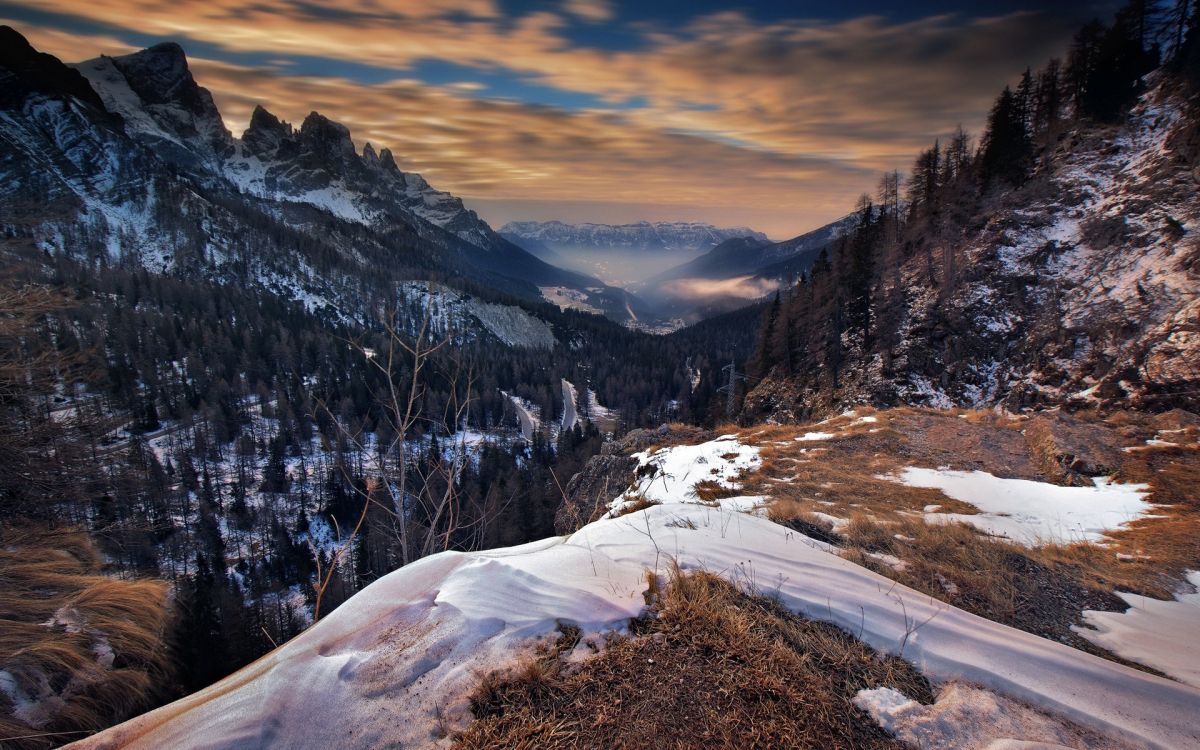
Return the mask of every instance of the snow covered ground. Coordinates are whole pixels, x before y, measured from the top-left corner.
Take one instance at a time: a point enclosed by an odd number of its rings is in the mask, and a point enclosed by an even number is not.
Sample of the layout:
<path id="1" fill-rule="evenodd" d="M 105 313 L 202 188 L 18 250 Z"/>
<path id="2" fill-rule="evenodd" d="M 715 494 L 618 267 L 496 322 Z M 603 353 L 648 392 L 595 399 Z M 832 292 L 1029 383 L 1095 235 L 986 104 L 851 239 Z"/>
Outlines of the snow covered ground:
<path id="1" fill-rule="evenodd" d="M 617 517 L 636 500 L 643 498 L 652 502 L 666 504 L 688 504 L 702 502 L 696 493 L 696 485 L 703 481 L 714 482 L 726 489 L 735 489 L 740 476 L 760 463 L 759 448 L 739 443 L 733 435 L 725 435 L 711 441 L 696 445 L 682 445 L 632 455 L 640 463 L 637 472 L 639 481 L 611 503 L 609 516 Z M 749 510 L 762 504 L 766 499 L 761 496 L 739 496 L 719 500 L 721 507 L 737 510 Z"/>
<path id="2" fill-rule="evenodd" d="M 1086 611 L 1083 620 L 1090 628 L 1074 628 L 1080 635 L 1124 658 L 1156 669 L 1192 686 L 1200 687 L 1200 609 L 1200 571 L 1188 574 L 1190 592 L 1177 594 L 1173 601 L 1165 601 L 1118 591 L 1130 608 L 1124 612 Z"/>
<path id="3" fill-rule="evenodd" d="M 1153 506 L 1143 500 L 1148 487 L 1140 484 L 1119 484 L 1097 479 L 1095 487 L 1067 487 L 1029 480 L 1000 478 L 983 471 L 970 472 L 908 467 L 895 480 L 910 486 L 939 489 L 949 497 L 971 504 L 980 510 L 979 515 L 927 512 L 926 520 L 932 522 L 960 521 L 974 526 L 990 534 L 1006 537 L 1028 547 L 1046 543 L 1066 543 L 1100 540 L 1106 531 L 1114 529 L 1147 513 Z"/>
<path id="4" fill-rule="evenodd" d="M 1200 690 L 1120 665 L 950 607 L 841 558 L 827 546 L 754 514 L 697 504 L 691 490 L 706 477 L 733 488 L 737 475 L 757 460 L 757 450 L 728 436 L 696 446 L 681 446 L 638 456 L 641 466 L 658 468 L 624 494 L 641 493 L 662 503 L 622 517 L 594 522 L 572 535 L 480 554 L 449 552 L 427 558 L 380 579 L 303 634 L 238 673 L 198 693 L 76 744 L 80 748 L 172 748 L 429 747 L 471 719 L 467 695 L 483 672 L 509 665 L 536 639 L 551 635 L 560 623 L 577 623 L 592 640 L 621 629 L 644 608 L 645 570 L 665 574 L 672 564 L 717 572 L 752 589 L 777 596 L 783 605 L 805 616 L 837 624 L 879 650 L 903 655 L 937 683 L 974 683 L 969 701 L 948 687 L 932 712 L 949 732 L 969 725 L 971 742 L 962 747 L 1018 747 L 1007 740 L 1045 739 L 1004 707 L 1020 700 L 1109 736 L 1114 747 L 1186 748 L 1200 746 Z M 884 696 L 881 718 L 905 703 L 895 696 Z"/>

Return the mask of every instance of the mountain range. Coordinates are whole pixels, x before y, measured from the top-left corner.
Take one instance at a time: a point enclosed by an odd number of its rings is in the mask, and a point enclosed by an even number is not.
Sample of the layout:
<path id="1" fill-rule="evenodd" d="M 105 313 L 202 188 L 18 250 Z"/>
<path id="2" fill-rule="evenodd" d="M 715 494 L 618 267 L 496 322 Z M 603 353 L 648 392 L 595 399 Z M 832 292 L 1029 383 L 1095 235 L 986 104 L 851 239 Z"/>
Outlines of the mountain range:
<path id="1" fill-rule="evenodd" d="M 751 237 L 763 241 L 767 240 L 766 235 L 746 227 L 719 228 L 707 223 L 687 222 L 641 222 L 618 225 L 591 223 L 566 223 L 559 221 L 542 222 L 511 222 L 500 228 L 500 233 L 517 241 L 532 241 L 554 249 L 624 249 L 673 252 L 699 252 L 708 250 L 729 239 L 740 237 Z"/>
<path id="2" fill-rule="evenodd" d="M 7 146 L 0 160 L 4 181 L 0 194 L 10 229 L 48 252 L 139 263 L 151 269 L 210 274 L 237 261 L 260 283 L 293 289 L 353 315 L 354 296 L 338 293 L 349 277 L 319 272 L 311 257 L 295 257 L 295 248 L 268 248 L 299 230 L 314 252 L 376 272 L 389 264 L 405 275 L 460 277 L 533 301 L 543 299 L 539 287 L 568 288 L 593 309 L 623 320 L 639 306 L 628 294 L 584 274 L 554 267 L 503 238 L 453 195 L 433 188 L 418 174 L 402 171 L 390 151 L 366 144 L 358 151 L 346 127 L 314 111 L 296 128 L 259 106 L 239 139 L 229 134 L 209 92 L 194 81 L 182 48 L 170 42 L 121 57 L 100 57 L 71 67 L 36 51 L 12 28 L 0 31 L 5 52 L 0 64 L 14 73 L 0 81 L 5 108 L 0 134 Z M 248 256 L 240 247 L 249 225 L 277 225 L 262 249 Z"/>

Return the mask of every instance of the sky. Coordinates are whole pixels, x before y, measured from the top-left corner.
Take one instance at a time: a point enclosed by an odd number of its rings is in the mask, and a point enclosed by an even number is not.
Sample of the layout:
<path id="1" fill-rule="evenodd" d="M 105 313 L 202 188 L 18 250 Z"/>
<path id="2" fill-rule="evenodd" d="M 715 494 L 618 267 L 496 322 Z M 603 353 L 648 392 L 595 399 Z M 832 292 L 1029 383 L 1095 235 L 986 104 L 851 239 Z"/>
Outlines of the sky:
<path id="1" fill-rule="evenodd" d="M 37 47 L 69 62 L 128 53 L 168 39 L 182 44 L 198 82 L 211 90 L 230 130 L 239 137 L 256 103 L 297 124 L 313 109 L 349 126 L 357 144 L 391 148 L 402 169 L 419 172 L 436 187 L 460 195 L 495 227 L 515 219 L 621 223 L 642 220 L 703 220 L 721 226 L 745 225 L 784 240 L 850 212 L 859 193 L 872 191 L 883 171 L 908 168 L 917 152 L 961 125 L 978 134 L 994 97 L 1024 69 L 1064 53 L 1075 30 L 1090 18 L 1110 16 L 1112 3 L 1096 2 L 805 0 L 737 3 L 714 0 L 289 0 L 0 0 L 0 22 L 16 27 Z"/>

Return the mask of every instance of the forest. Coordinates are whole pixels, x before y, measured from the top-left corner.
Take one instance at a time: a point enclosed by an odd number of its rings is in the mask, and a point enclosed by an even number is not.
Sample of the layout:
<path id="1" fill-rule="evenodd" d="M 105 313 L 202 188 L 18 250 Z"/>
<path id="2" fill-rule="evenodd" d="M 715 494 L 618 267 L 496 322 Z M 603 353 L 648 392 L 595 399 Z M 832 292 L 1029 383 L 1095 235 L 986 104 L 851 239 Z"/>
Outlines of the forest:
<path id="1" fill-rule="evenodd" d="M 1055 239 L 1033 250 L 1029 273 L 1005 265 L 1003 248 L 1021 242 L 1013 236 L 1027 228 L 1011 224 L 994 229 L 988 222 L 1031 205 L 1048 206 L 1045 222 L 1087 205 L 1081 194 L 1059 194 L 1053 180 L 1065 157 L 1088 136 L 1128 120 L 1133 106 L 1152 82 L 1166 92 L 1194 90 L 1200 77 L 1200 22 L 1185 2 L 1165 12 L 1148 2 L 1126 4 L 1110 25 L 1095 20 L 1078 31 L 1065 62 L 1053 58 L 1039 71 L 1027 70 L 997 97 L 978 140 L 960 128 L 948 142 L 936 142 L 917 156 L 907 177 L 895 171 L 881 176 L 875 195 L 862 194 L 856 206 L 857 226 L 825 250 L 799 281 L 775 294 L 760 324 L 755 352 L 748 366 L 748 392 L 765 383 L 767 387 L 746 401 L 744 419 L 759 419 L 781 404 L 764 395 L 776 384 L 788 384 L 787 412 L 800 419 L 841 399 L 894 406 L 947 390 L 949 401 L 969 401 L 985 390 L 1017 407 L 1038 403 L 1039 395 L 1005 385 L 964 371 L 968 362 L 1028 363 L 1060 381 L 1070 375 L 1064 361 L 1087 354 L 1091 370 L 1134 382 L 1139 376 L 1099 351 L 1101 345 L 1140 323 L 1091 299 L 1089 318 L 1077 332 L 1065 329 L 1066 300 L 1074 281 L 1053 279 L 1056 260 L 1067 248 Z M 1081 230 L 1092 245 L 1151 242 L 1135 235 L 1125 217 L 1085 221 Z M 1195 383 L 1185 380 L 1162 389 L 1148 406 L 1161 410 L 1189 404 Z M 1021 315 L 1020 330 L 997 318 L 997 306 L 980 302 L 983 294 L 1006 300 L 1005 312 Z M 1171 242 L 1183 235 L 1183 225 L 1167 214 L 1163 233 Z M 1139 298 L 1148 308 L 1160 299 L 1139 284 Z M 991 244 L 972 256 L 972 245 Z"/>

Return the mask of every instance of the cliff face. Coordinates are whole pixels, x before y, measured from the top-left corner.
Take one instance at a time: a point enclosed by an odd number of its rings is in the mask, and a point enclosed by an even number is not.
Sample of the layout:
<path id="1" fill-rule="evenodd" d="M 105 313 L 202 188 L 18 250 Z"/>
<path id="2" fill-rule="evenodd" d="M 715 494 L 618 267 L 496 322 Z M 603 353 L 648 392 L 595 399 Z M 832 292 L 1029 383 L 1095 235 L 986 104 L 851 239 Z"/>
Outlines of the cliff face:
<path id="1" fill-rule="evenodd" d="M 1080 125 L 1059 133 L 1037 155 L 1032 178 L 1018 189 L 995 191 L 942 207 L 938 215 L 915 221 L 892 242 L 876 238 L 865 256 L 850 244 L 832 256 L 829 270 L 783 303 L 774 333 L 776 355 L 767 357 L 745 401 L 745 418 L 796 419 L 857 403 L 1020 407 L 1051 404 L 1129 406 L 1159 410 L 1178 406 L 1195 410 L 1200 389 L 1200 221 L 1197 102 L 1166 81 L 1148 90 L 1122 126 Z M 875 219 L 884 232 L 890 216 Z M 853 277 L 865 267 L 865 280 Z"/>

